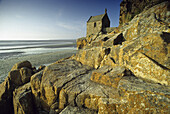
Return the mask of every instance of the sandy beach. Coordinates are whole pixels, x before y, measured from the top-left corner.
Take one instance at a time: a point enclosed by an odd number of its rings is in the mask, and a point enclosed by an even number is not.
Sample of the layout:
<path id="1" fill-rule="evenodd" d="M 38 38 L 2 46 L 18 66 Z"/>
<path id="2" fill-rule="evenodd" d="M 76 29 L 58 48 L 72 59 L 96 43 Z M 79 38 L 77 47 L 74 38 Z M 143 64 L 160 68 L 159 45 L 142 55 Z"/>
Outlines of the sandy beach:
<path id="1" fill-rule="evenodd" d="M 22 61 L 26 60 L 30 61 L 33 66 L 39 67 L 41 65 L 47 65 L 56 61 L 60 59 L 65 58 L 71 56 L 76 53 L 76 49 L 67 49 L 65 50 L 53 52 L 44 53 L 40 54 L 28 55 L 16 57 L 13 57 L 5 59 L 0 59 L 0 83 L 2 83 L 8 74 L 8 73 L 11 69 L 14 64 L 19 62 Z"/>

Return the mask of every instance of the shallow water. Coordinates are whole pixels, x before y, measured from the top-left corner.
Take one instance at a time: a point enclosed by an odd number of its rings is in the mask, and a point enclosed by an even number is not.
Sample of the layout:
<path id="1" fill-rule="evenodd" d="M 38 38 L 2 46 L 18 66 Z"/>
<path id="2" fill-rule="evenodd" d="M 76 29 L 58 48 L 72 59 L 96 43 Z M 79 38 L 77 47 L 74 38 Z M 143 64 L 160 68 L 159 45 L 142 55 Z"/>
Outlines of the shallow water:
<path id="1" fill-rule="evenodd" d="M 24 40 L 20 41 L 16 40 L 17 41 L 12 40 L 14 41 L 8 40 L 10 41 L 0 41 L 0 59 L 5 59 L 11 57 L 26 55 L 35 54 L 39 54 L 43 53 L 59 51 L 59 50 L 72 49 L 76 48 L 75 40 Z"/>

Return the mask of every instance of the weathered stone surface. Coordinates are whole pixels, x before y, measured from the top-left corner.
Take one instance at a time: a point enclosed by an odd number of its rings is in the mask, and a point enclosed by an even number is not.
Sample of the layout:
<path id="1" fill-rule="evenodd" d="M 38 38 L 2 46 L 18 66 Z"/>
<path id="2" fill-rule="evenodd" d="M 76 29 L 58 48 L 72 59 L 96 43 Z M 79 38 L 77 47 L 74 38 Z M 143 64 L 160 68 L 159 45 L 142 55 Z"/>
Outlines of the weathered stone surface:
<path id="1" fill-rule="evenodd" d="M 124 67 L 118 66 L 112 67 L 106 66 L 101 68 L 100 68 L 94 71 L 93 72 L 91 76 L 91 80 L 95 82 L 110 86 L 116 88 L 117 88 L 118 84 L 121 79 L 125 74 L 125 69 Z"/>
<path id="2" fill-rule="evenodd" d="M 42 108 L 40 106 L 41 101 L 40 103 L 40 90 L 41 80 L 43 73 L 43 71 L 41 71 L 35 74 L 31 77 L 31 87 L 33 95 L 36 108 L 38 111 L 38 108 Z"/>
<path id="3" fill-rule="evenodd" d="M 149 9 L 144 11 L 138 15 L 131 21 L 126 25 L 121 28 L 120 28 L 123 33 L 124 38 L 127 40 L 132 40 L 141 35 L 144 35 L 150 33 L 151 35 L 151 33 L 168 32 L 169 30 L 169 10 L 168 8 L 170 3 L 168 2 L 163 2 L 163 3 L 156 5 Z"/>
<path id="4" fill-rule="evenodd" d="M 24 84 L 30 81 L 31 76 L 33 75 L 32 70 L 24 67 L 20 69 L 21 80 L 23 84 Z"/>
<path id="5" fill-rule="evenodd" d="M 50 110 L 49 114 L 55 114 L 60 112 L 61 110 L 59 108 L 59 102 L 55 102 L 50 108 Z"/>
<path id="6" fill-rule="evenodd" d="M 16 89 L 15 90 L 13 93 L 13 99 L 14 113 L 17 114 L 33 114 L 35 113 L 34 108 L 33 98 L 32 96 L 31 87 L 30 83 L 28 83 L 23 86 Z"/>
<path id="7" fill-rule="evenodd" d="M 126 76 L 128 77 L 123 77 L 123 78 L 119 83 L 119 89 L 118 87 L 119 92 L 123 99 L 127 100 L 128 101 L 124 104 L 118 105 L 116 108 L 118 113 L 156 113 L 168 113 L 169 111 L 169 101 L 170 89 L 169 87 L 165 87 L 157 84 L 153 84 L 147 83 L 140 79 L 133 76 Z"/>
<path id="8" fill-rule="evenodd" d="M 77 48 L 79 49 L 83 49 L 83 46 L 84 48 L 87 44 L 87 41 L 85 37 L 77 39 L 76 43 L 77 41 Z"/>
<path id="9" fill-rule="evenodd" d="M 103 51 L 101 47 L 95 47 L 91 49 L 87 49 L 79 50 L 79 51 L 75 58 L 76 58 L 76 60 L 81 62 L 83 64 L 87 65 L 91 67 L 98 68 L 99 67 L 102 60 L 104 56 L 104 49 Z"/>
<path id="10" fill-rule="evenodd" d="M 145 4 L 143 0 L 141 1 L 141 5 L 139 8 L 139 1 L 128 0 L 126 6 L 127 8 L 130 3 L 132 6 L 128 11 L 129 13 L 121 15 L 120 18 L 123 19 L 122 23 L 127 23 L 122 26 L 115 28 L 113 32 L 104 35 L 102 34 L 86 37 L 87 45 L 83 47 L 83 49 L 78 52 L 74 59 L 75 59 L 85 65 L 88 65 L 97 69 L 97 70 L 92 71 L 91 80 L 90 85 L 96 84 L 96 86 L 90 86 L 76 97 L 76 103 L 78 107 L 84 107 L 98 111 L 98 113 L 162 113 L 168 113 L 169 92 L 170 72 L 169 52 L 170 47 L 169 42 L 170 31 L 169 26 L 169 2 L 164 2 L 160 4 L 161 0 L 147 1 Z M 121 75 L 118 79 L 113 81 L 115 83 L 110 83 L 112 79 L 110 78 L 111 76 L 107 71 L 112 72 L 105 66 L 110 66 L 111 68 L 117 66 L 123 66 L 130 70 L 127 74 L 122 72 L 123 76 Z M 106 92 L 104 96 L 100 90 L 100 87 L 104 87 L 109 87 L 110 85 L 114 92 L 116 93 L 110 92 L 112 95 L 112 97 Z M 135 13 L 135 12 L 140 9 L 139 13 Z M 146 3 L 148 5 L 149 6 L 145 7 Z M 132 5 L 131 2 L 135 2 Z M 119 91 L 119 94 L 115 92 Z M 116 89 L 117 85 L 119 87 Z M 134 7 L 138 7 L 137 9 Z M 107 88 L 107 92 L 109 89 Z"/>
<path id="11" fill-rule="evenodd" d="M 23 62 L 21 62 L 14 65 L 12 69 L 9 73 L 8 76 L 4 82 L 0 84 L 0 88 L 3 88 L 1 89 L 0 90 L 0 112 L 4 114 L 8 113 L 9 114 L 13 113 L 14 112 L 13 107 L 13 102 L 12 98 L 13 96 L 13 92 L 17 87 L 21 86 L 30 81 L 30 78 L 32 74 L 32 70 L 28 68 L 32 68 L 32 66 L 30 62 L 26 61 Z"/>
<path id="12" fill-rule="evenodd" d="M 26 68 L 32 69 L 32 64 L 28 61 L 24 61 L 17 63 L 12 67 L 11 72 L 13 70 L 17 70 L 23 67 L 28 67 Z"/>
<path id="13" fill-rule="evenodd" d="M 155 5 L 164 1 L 168 1 L 166 0 L 123 0 L 120 5 L 120 11 L 119 24 L 121 25 L 126 23 L 132 20 L 136 15 L 140 13 L 145 9 L 145 10 Z"/>
<path id="14" fill-rule="evenodd" d="M 167 38 L 169 37 L 164 37 L 163 33 L 158 33 L 160 34 L 153 33 L 155 34 L 149 34 L 141 36 L 131 41 L 130 41 L 123 43 L 123 45 L 111 48 L 110 55 L 107 56 L 110 56 L 114 60 L 116 64 L 124 65 L 128 64 L 129 59 L 136 53 L 140 52 L 143 53 L 149 57 L 156 61 L 163 66 L 169 68 L 169 53 L 168 55 L 169 48 L 169 44 L 164 41 L 166 40 L 162 40 Z"/>
<path id="15" fill-rule="evenodd" d="M 117 107 L 120 105 L 128 103 L 127 102 L 127 101 L 123 99 L 123 100 L 119 97 L 115 99 L 111 98 L 100 98 L 98 103 L 99 109 L 98 114 L 111 114 L 118 113 Z M 122 110 L 124 110 L 123 107 Z"/>
<path id="16" fill-rule="evenodd" d="M 6 80 L 4 82 L 0 84 L 0 89 L 1 87 L 0 92 L 0 113 L 5 114 L 12 114 L 14 111 L 13 110 L 12 95 L 12 88 L 10 82 L 10 81 L 7 77 Z"/>
<path id="17" fill-rule="evenodd" d="M 67 106 L 62 112 L 59 113 L 62 114 L 97 114 L 97 112 L 92 110 L 82 108 L 78 107 Z"/>
<path id="18" fill-rule="evenodd" d="M 119 97 L 118 91 L 114 88 L 107 86 L 103 85 L 90 81 L 89 80 L 88 88 L 86 88 L 86 90 L 82 92 L 78 95 L 76 99 L 76 103 L 78 107 L 85 107 L 91 109 L 96 110 L 96 111 L 100 109 L 99 102 L 100 98 L 107 98 L 118 99 Z"/>
<path id="19" fill-rule="evenodd" d="M 53 113 L 58 112 L 64 109 L 68 105 L 72 106 L 85 107 L 96 111 L 100 108 L 101 109 L 99 105 L 99 98 L 105 98 L 109 97 L 110 98 L 116 99 L 120 96 L 119 95 L 117 90 L 111 87 L 103 85 L 93 82 L 90 80 L 91 74 L 91 68 L 86 66 L 82 66 L 80 63 L 73 60 L 65 60 L 58 63 L 58 62 L 46 67 L 43 73 L 38 73 L 31 77 L 31 85 L 33 94 L 36 99 L 36 104 L 39 104 L 39 108 L 42 110 L 50 111 L 50 113 Z M 54 103 L 55 105 L 57 102 L 57 105 L 53 107 Z"/>
<path id="20" fill-rule="evenodd" d="M 82 113 L 86 112 L 91 113 L 99 112 L 99 114 L 108 113 L 132 113 L 136 111 L 140 113 L 151 112 L 157 112 L 155 113 L 165 112 L 165 114 L 168 110 L 168 102 L 169 88 L 166 88 L 160 85 L 147 83 L 142 80 L 137 78 L 133 76 L 126 76 L 121 78 L 118 82 L 118 89 L 111 87 L 107 86 L 96 83 L 90 80 L 91 76 L 91 68 L 86 66 L 82 66 L 80 63 L 73 60 L 62 60 L 64 61 L 57 62 L 49 66 L 44 70 L 32 76 L 31 81 L 31 85 L 33 94 L 36 99 L 35 103 L 39 105 L 39 112 L 45 110 L 51 114 L 58 113 L 61 111 L 61 113 L 72 113 L 76 111 Z M 114 73 L 118 75 L 120 71 L 120 77 L 123 72 L 126 69 L 122 67 L 114 68 L 119 72 Z M 154 101 L 146 101 L 149 99 L 153 99 L 153 95 L 157 95 L 158 99 L 154 98 L 158 103 Z M 164 103 L 162 108 L 158 104 Z M 163 96 L 160 99 L 159 96 Z M 142 98 L 142 101 L 138 100 Z M 81 107 L 87 108 L 85 109 Z"/>
<path id="21" fill-rule="evenodd" d="M 157 64 L 145 55 L 141 53 L 137 53 L 139 54 L 133 56 L 130 60 L 129 64 L 127 66 L 134 74 L 137 77 L 139 77 L 147 81 L 153 82 L 155 83 L 159 83 L 163 85 L 170 85 L 170 71 L 164 68 L 163 68 Z"/>
<path id="22" fill-rule="evenodd" d="M 8 76 L 11 81 L 11 83 L 15 85 L 16 86 L 20 86 L 30 81 L 30 77 L 32 76 L 32 70 L 29 69 L 25 67 L 22 68 L 18 70 L 12 70 L 11 73 L 10 71 Z"/>
<path id="23" fill-rule="evenodd" d="M 73 80 L 82 76 L 82 75 L 87 73 L 91 68 L 86 66 L 83 67 L 81 63 L 74 61 L 76 60 L 65 60 L 60 62 L 52 64 L 45 68 L 45 69 L 43 72 L 43 74 L 41 73 L 34 75 L 31 79 L 31 85 L 33 93 L 38 101 L 38 98 L 41 105 L 40 107 L 41 107 L 45 108 L 43 109 L 49 111 L 52 104 L 53 105 L 57 100 L 58 99 L 59 101 L 59 108 L 62 109 L 67 105 L 68 101 L 66 101 L 66 99 L 73 100 L 70 98 L 66 98 L 67 96 L 64 89 L 62 89 L 65 85 Z M 61 99 L 63 100 L 60 100 Z"/>
<path id="24" fill-rule="evenodd" d="M 164 68 L 165 70 L 169 70 L 170 68 L 169 51 L 170 47 L 168 37 L 169 39 L 169 30 L 168 25 L 169 27 L 169 22 L 168 18 L 169 16 L 168 11 L 169 13 L 168 6 L 169 2 L 164 2 L 144 11 L 133 19 L 133 20 L 129 22 L 129 24 L 122 27 L 119 27 L 121 33 L 117 33 L 102 43 L 99 43 L 98 47 L 94 47 L 94 43 L 96 43 L 103 39 L 103 37 L 107 37 L 107 35 L 104 36 L 100 35 L 94 39 L 93 39 L 91 43 L 84 48 L 84 49 L 79 51 L 76 56 L 75 59 L 79 61 L 84 64 L 97 68 L 107 65 L 111 66 L 115 66 L 116 64 L 121 65 L 123 65 L 129 68 L 130 62 L 134 55 L 138 53 L 142 53 L 148 57 L 152 62 L 155 66 L 159 66 L 163 69 L 158 71 L 163 72 L 164 72 Z M 167 81 L 168 81 L 168 76 L 170 74 L 166 73 L 165 74 L 166 76 L 162 76 L 162 73 L 160 75 L 155 72 L 154 73 L 154 68 L 150 67 L 150 71 L 151 69 L 155 75 L 157 75 L 158 79 L 164 79 L 166 78 L 163 77 L 167 77 L 166 80 Z M 149 77 L 153 77 L 153 74 L 150 74 L 149 71 L 144 70 L 140 71 L 145 74 L 145 72 L 149 72 L 146 74 L 150 76 L 140 76 L 143 77 L 148 77 L 148 80 L 152 80 Z M 122 39 L 120 38 L 124 38 L 126 41 L 123 42 L 120 40 L 121 42 L 117 39 Z M 158 12 L 157 9 L 162 9 Z M 159 82 L 155 80 L 156 83 L 160 83 Z M 159 15 L 161 15 L 159 19 L 158 20 Z M 89 45 L 93 45 L 91 47 L 91 49 Z M 109 37 L 111 35 L 109 34 L 108 34 Z M 169 83 L 167 82 L 166 83 L 167 84 Z M 162 83 L 160 84 L 166 84 Z"/>

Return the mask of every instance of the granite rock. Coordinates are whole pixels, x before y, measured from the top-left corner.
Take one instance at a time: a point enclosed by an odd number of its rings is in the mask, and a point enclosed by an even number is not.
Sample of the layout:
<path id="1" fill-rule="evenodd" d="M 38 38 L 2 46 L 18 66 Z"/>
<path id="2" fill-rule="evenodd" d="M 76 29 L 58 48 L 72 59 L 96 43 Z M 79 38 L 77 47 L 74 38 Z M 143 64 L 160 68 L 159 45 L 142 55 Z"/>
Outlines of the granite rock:
<path id="1" fill-rule="evenodd" d="M 118 66 L 113 67 L 107 66 L 100 68 L 92 72 L 91 79 L 92 81 L 102 84 L 107 85 L 112 87 L 117 88 L 118 84 L 121 79 L 125 74 L 126 73 L 126 69 L 124 67 Z"/>
<path id="2" fill-rule="evenodd" d="M 34 109 L 34 105 L 31 89 L 31 84 L 29 83 L 26 84 L 16 89 L 15 90 L 13 93 L 13 99 L 14 113 L 17 114 L 25 114 L 29 113 L 27 114 L 32 114 L 36 113 Z"/>
<path id="3" fill-rule="evenodd" d="M 120 14 L 119 21 L 119 25 L 122 25 L 132 20 L 135 16 L 143 11 L 143 10 L 147 10 L 147 9 L 152 7 L 153 6 L 162 2 L 167 1 L 168 0 L 123 0 L 120 5 Z"/>
<path id="4" fill-rule="evenodd" d="M 78 107 L 67 106 L 62 112 L 59 113 L 62 114 L 78 114 L 76 113 L 81 114 L 97 114 L 97 112 L 92 110 L 87 109 Z"/>
<path id="5" fill-rule="evenodd" d="M 24 85 L 25 83 L 29 82 L 33 72 L 32 71 L 32 66 L 30 62 L 28 61 L 22 61 L 24 62 L 17 63 L 15 64 L 9 73 L 7 77 L 4 82 L 0 84 L 0 113 L 7 114 L 5 113 L 9 114 L 14 113 L 13 106 L 13 99 L 12 101 L 13 95 L 13 91 L 20 86 Z"/>

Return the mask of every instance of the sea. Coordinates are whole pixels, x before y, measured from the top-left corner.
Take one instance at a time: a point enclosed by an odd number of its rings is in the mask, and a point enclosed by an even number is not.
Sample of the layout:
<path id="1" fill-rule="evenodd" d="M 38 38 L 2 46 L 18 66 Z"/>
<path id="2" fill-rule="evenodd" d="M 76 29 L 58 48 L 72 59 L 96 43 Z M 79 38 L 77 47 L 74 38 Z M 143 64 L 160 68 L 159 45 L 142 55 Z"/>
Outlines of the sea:
<path id="1" fill-rule="evenodd" d="M 53 52 L 60 50 L 75 48 L 76 48 L 76 40 L 0 40 L 0 59 L 6 59 L 10 57 L 23 56 L 25 55 L 38 54 L 44 53 Z"/>

